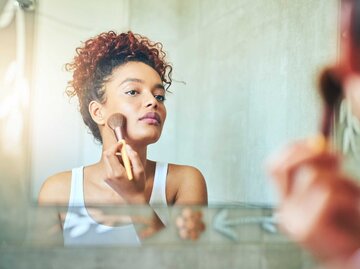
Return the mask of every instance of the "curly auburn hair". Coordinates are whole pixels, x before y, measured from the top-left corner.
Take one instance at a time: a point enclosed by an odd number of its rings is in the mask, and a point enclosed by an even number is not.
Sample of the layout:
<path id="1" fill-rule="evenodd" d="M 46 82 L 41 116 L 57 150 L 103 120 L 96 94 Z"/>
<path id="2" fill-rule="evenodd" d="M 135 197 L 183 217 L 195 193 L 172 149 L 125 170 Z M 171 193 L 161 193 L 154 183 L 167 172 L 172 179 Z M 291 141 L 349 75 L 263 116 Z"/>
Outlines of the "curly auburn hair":
<path id="1" fill-rule="evenodd" d="M 108 31 L 100 34 L 86 41 L 82 47 L 76 48 L 76 54 L 72 62 L 65 65 L 66 71 L 73 71 L 73 79 L 68 82 L 68 86 L 66 92 L 69 97 L 77 96 L 79 100 L 79 108 L 85 124 L 87 125 L 95 138 L 102 143 L 102 138 L 97 124 L 91 117 L 88 107 L 90 102 L 94 100 L 103 103 L 106 101 L 104 84 L 105 84 L 115 68 L 128 62 L 135 61 L 145 63 L 158 72 L 166 90 L 170 87 L 172 81 L 171 77 L 172 67 L 165 59 L 166 54 L 163 50 L 163 45 L 159 42 L 152 42 L 146 37 L 130 32 L 117 34 L 113 31 Z"/>

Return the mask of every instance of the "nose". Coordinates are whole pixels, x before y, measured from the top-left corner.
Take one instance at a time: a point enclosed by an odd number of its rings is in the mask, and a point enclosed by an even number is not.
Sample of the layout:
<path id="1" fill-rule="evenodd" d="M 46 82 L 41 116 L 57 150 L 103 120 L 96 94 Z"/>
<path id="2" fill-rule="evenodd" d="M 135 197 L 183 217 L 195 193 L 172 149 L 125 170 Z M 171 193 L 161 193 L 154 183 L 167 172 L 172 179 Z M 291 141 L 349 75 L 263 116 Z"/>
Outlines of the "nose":
<path id="1" fill-rule="evenodd" d="M 152 93 L 146 95 L 145 105 L 146 107 L 150 107 L 157 108 L 158 106 L 158 102 L 156 98 L 154 97 Z"/>

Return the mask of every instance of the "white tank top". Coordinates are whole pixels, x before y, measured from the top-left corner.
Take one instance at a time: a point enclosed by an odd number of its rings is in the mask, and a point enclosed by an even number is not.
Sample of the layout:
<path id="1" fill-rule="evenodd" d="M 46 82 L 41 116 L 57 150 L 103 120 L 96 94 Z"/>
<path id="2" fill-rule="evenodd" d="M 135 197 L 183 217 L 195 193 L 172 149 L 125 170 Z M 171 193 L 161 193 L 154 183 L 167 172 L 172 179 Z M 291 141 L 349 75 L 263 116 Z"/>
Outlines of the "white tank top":
<path id="1" fill-rule="evenodd" d="M 72 169 L 71 189 L 68 208 L 65 219 L 63 229 L 64 245 L 114 245 L 139 246 L 141 243 L 133 224 L 114 227 L 103 225 L 96 222 L 89 214 L 85 206 L 83 188 L 83 166 Z M 167 208 L 166 193 L 166 180 L 168 167 L 168 163 L 163 163 L 157 162 L 156 164 L 153 187 L 149 203 L 153 208 L 165 225 L 169 222 L 169 213 Z"/>

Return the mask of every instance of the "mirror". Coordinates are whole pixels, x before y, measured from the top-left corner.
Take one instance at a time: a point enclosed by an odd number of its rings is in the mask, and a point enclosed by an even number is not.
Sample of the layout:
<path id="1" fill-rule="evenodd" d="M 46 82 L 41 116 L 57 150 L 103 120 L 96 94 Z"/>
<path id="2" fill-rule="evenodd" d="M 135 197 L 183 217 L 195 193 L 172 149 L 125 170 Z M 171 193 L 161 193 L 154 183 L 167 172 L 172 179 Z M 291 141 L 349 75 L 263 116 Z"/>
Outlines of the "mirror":
<path id="1" fill-rule="evenodd" d="M 76 99 L 69 100 L 64 91 L 71 74 L 64 70 L 64 64 L 71 61 L 76 47 L 83 41 L 101 32 L 113 29 L 119 32 L 130 29 L 153 40 L 162 42 L 174 69 L 172 91 L 167 97 L 168 118 L 160 141 L 149 148 L 149 158 L 156 160 L 191 165 L 200 169 L 207 180 L 209 205 L 225 204 L 258 204 L 271 206 L 276 203 L 276 196 L 266 178 L 264 160 L 277 148 L 288 141 L 314 134 L 318 127 L 320 104 L 316 89 L 317 72 L 325 65 L 337 61 L 339 30 L 334 26 L 339 10 L 339 0 L 297 1 L 232 0 L 228 1 L 202 0 L 130 0 L 109 0 L 104 3 L 81 0 L 52 1 L 38 0 L 34 12 L 25 14 L 26 28 L 26 64 L 24 72 L 27 76 L 30 94 L 27 105 L 21 105 L 20 111 L 24 116 L 22 123 L 24 135 L 16 140 L 16 126 L 10 126 L 10 132 L 5 133 L 10 114 L 4 114 L 4 109 L 9 92 L 0 91 L 1 157 L 1 170 L 5 179 L 1 184 L 1 207 L 5 210 L 10 206 L 26 204 L 28 194 L 34 203 L 42 182 L 52 174 L 97 161 L 101 149 L 88 132 L 78 112 Z M 1 58 L 0 72 L 4 74 L 11 57 L 16 57 L 16 44 L 0 44 L 10 50 L 5 53 L 9 58 Z M 26 223 L 12 221 L 17 218 L 13 216 L 7 220 L 14 232 L 26 230 Z M 261 242 L 275 242 L 257 230 L 249 234 Z M 346 127 L 343 120 L 339 126 L 338 144 L 342 143 Z M 223 242 L 219 235 L 210 235 L 203 242 Z M 9 1 L 0 1 L 0 10 L 5 10 Z M 31 216 L 29 212 L 20 211 L 18 215 Z M 219 212 L 209 210 L 211 216 L 218 216 Z M 257 212 L 256 218 L 264 213 Z M 8 235 L 1 234 L 2 239 Z"/>
<path id="2" fill-rule="evenodd" d="M 249 203 L 272 204 L 276 203 L 276 196 L 266 178 L 264 163 L 269 154 L 288 141 L 314 134 L 317 130 L 320 110 L 316 87 L 317 72 L 326 64 L 336 60 L 338 31 L 333 20 L 338 15 L 338 1 L 311 3 L 285 3 L 281 1 L 251 1 L 243 0 L 222 2 L 214 1 L 156 1 L 109 1 L 104 4 L 86 1 L 69 1 L 53 2 L 39 0 L 35 13 L 34 60 L 30 132 L 32 196 L 37 197 L 40 186 L 49 175 L 99 160 L 100 149 L 86 129 L 77 110 L 77 101 L 68 99 L 64 92 L 71 74 L 64 70 L 64 64 L 72 59 L 75 49 L 85 40 L 103 31 L 114 29 L 120 32 L 129 29 L 162 43 L 174 68 L 173 76 L 174 82 L 170 89 L 173 93 L 167 96 L 168 117 L 160 141 L 149 147 L 149 158 L 157 160 L 191 165 L 200 169 L 204 175 L 208 186 L 209 203 Z"/>

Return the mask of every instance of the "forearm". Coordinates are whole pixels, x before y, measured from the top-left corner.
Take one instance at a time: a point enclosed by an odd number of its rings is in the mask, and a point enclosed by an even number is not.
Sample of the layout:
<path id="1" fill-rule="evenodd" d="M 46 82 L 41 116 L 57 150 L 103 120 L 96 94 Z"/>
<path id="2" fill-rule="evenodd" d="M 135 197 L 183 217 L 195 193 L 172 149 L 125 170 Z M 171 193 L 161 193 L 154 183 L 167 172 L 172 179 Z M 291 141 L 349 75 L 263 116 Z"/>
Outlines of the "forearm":
<path id="1" fill-rule="evenodd" d="M 164 228 L 166 224 L 164 222 L 160 217 L 156 210 L 154 209 L 149 205 L 145 205 L 141 207 L 141 212 L 138 212 L 141 214 L 132 214 L 131 217 L 132 223 L 134 224 L 136 231 L 138 235 L 141 240 L 148 238 L 157 232 L 158 232 Z"/>

